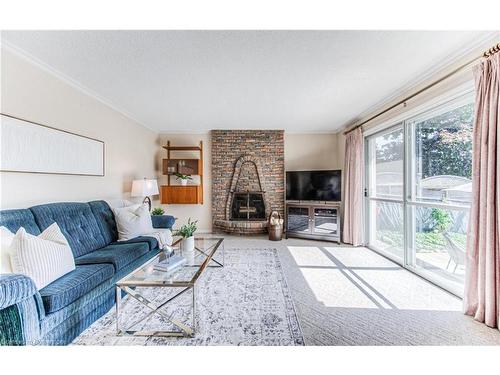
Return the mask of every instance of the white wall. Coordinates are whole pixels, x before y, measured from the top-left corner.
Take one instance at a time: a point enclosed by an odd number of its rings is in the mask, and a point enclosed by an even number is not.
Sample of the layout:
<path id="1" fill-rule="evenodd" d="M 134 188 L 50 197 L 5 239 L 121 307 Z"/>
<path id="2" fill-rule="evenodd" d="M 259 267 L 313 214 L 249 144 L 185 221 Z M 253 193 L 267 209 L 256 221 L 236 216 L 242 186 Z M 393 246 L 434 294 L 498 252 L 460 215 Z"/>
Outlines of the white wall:
<path id="1" fill-rule="evenodd" d="M 130 191 L 132 179 L 155 176 L 155 155 L 157 151 L 157 139 L 158 135 L 90 96 L 22 57 L 2 48 L 1 53 L 1 112 L 25 119 L 105 141 L 105 177 L 39 174 L 3 172 L 0 175 L 0 208 L 20 208 L 38 204 L 59 201 L 85 201 L 99 198 L 126 197 Z"/>
<path id="2" fill-rule="evenodd" d="M 305 170 L 338 169 L 340 168 L 338 156 L 337 134 L 305 134 L 285 133 L 285 170 Z"/>

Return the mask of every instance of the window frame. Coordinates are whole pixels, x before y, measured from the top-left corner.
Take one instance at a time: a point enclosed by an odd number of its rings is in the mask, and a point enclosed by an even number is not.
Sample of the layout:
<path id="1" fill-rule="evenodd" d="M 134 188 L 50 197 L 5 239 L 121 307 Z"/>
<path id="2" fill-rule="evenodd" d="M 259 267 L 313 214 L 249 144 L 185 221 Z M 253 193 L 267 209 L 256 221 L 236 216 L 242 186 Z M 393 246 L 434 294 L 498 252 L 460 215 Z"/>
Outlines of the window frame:
<path id="1" fill-rule="evenodd" d="M 445 282 L 440 278 L 429 271 L 417 266 L 416 259 L 416 220 L 415 215 L 416 207 L 424 207 L 466 211 L 470 211 L 470 204 L 453 204 L 438 202 L 414 200 L 416 187 L 415 178 L 415 127 L 418 123 L 460 107 L 474 101 L 474 88 L 473 81 L 469 81 L 429 100 L 414 108 L 392 117 L 379 125 L 372 127 L 364 132 L 365 150 L 365 202 L 364 206 L 365 216 L 365 230 L 366 246 L 401 265 L 405 268 L 423 277 L 429 281 L 459 297 L 463 298 L 463 291 Z M 371 195 L 371 159 L 369 143 L 371 139 L 389 133 L 401 125 L 403 129 L 404 154 L 403 169 L 403 192 L 402 199 L 381 198 Z M 404 221 L 403 228 L 403 241 L 404 251 L 402 260 L 370 244 L 372 222 L 369 203 L 374 201 L 382 201 L 402 204 Z"/>

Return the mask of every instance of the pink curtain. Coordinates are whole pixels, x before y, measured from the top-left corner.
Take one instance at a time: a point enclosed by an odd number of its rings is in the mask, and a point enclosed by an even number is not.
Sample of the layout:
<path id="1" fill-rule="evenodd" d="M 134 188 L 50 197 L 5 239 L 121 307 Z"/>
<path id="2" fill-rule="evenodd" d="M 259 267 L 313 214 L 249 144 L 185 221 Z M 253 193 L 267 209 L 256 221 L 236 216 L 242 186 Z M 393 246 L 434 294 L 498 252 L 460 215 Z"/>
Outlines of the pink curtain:
<path id="1" fill-rule="evenodd" d="M 500 53 L 497 53 L 474 68 L 476 96 L 475 109 L 475 119 L 473 135 L 473 198 L 470 217 L 467 245 L 466 274 L 464 305 L 464 312 L 491 327 L 499 327 L 500 315 L 500 241 L 499 237 L 500 223 L 500 147 L 499 143 L 500 129 L 498 122 L 500 112 L 499 103 L 500 81 Z"/>
<path id="2" fill-rule="evenodd" d="M 362 196 L 364 167 L 364 143 L 362 131 L 360 126 L 347 134 L 346 139 L 345 161 L 344 170 L 344 217 L 343 242 L 358 246 L 363 244 L 363 200 Z"/>

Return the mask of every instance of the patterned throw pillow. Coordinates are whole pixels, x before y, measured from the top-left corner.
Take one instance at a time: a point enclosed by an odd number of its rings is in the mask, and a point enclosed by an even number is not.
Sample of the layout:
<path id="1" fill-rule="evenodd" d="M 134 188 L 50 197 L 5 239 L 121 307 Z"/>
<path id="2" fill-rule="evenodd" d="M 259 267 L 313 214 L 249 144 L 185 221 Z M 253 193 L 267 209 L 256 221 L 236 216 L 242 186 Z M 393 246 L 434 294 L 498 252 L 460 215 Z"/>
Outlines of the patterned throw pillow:
<path id="1" fill-rule="evenodd" d="M 75 263 L 71 249 L 66 239 L 60 229 L 57 223 L 53 223 L 38 236 L 30 235 L 24 228 L 20 228 L 15 235 L 10 246 L 11 253 L 10 257 L 13 272 L 23 274 L 31 278 L 39 290 L 59 278 L 75 269 Z"/>

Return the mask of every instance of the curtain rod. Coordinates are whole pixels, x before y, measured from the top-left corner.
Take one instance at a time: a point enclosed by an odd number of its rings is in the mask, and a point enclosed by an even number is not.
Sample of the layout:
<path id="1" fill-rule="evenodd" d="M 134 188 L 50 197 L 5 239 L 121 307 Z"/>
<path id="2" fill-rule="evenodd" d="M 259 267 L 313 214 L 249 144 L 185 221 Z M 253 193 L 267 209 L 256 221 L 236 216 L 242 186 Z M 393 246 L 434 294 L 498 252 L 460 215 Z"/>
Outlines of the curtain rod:
<path id="1" fill-rule="evenodd" d="M 401 100 L 387 108 L 381 111 L 360 123 L 344 131 L 344 135 L 360 127 L 378 117 L 401 105 L 425 91 L 431 88 L 452 76 L 461 71 L 470 65 L 477 60 L 484 57 L 486 58 L 491 56 L 500 51 L 500 43 L 499 43 L 484 52 L 481 56 L 477 57 L 458 67 L 449 73 L 414 93 Z"/>

